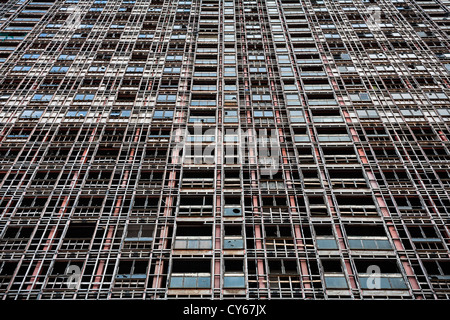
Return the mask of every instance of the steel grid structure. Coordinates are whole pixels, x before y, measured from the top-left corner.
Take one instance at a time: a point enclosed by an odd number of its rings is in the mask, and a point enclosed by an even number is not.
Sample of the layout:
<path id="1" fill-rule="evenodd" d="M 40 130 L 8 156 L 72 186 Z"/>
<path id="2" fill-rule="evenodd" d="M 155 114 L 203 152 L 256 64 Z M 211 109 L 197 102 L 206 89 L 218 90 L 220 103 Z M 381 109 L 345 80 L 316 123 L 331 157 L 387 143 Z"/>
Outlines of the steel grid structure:
<path id="1" fill-rule="evenodd" d="M 450 106 L 449 0 L 184 0 L 8 0 L 0 4 L 0 299 L 163 299 L 186 298 L 231 299 L 450 299 L 450 198 L 449 138 Z M 268 141 L 276 144 L 269 157 L 262 157 L 260 144 Z M 276 161 L 276 168 L 266 173 L 266 158 Z M 201 155 L 185 151 L 198 148 Z M 271 133 L 259 137 L 262 128 Z"/>

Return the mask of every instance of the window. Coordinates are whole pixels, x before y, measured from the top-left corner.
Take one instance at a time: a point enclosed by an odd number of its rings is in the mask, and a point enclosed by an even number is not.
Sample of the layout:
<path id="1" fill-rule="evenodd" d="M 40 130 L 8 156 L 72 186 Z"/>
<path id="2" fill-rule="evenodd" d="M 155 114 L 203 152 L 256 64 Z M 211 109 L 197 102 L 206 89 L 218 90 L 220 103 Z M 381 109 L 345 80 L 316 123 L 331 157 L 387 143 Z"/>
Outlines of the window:
<path id="1" fill-rule="evenodd" d="M 391 94 L 393 99 L 396 100 L 405 100 L 412 99 L 412 95 L 408 93 L 393 93 Z"/>
<path id="2" fill-rule="evenodd" d="M 155 36 L 152 34 L 139 34 L 138 38 L 143 39 L 151 39 Z"/>
<path id="3" fill-rule="evenodd" d="M 127 67 L 126 72 L 127 73 L 143 73 L 144 71 L 144 67 Z"/>
<path id="4" fill-rule="evenodd" d="M 318 137 L 318 141 L 321 142 L 350 142 L 351 140 L 350 136 L 347 135 L 349 134 L 319 134 Z"/>
<path id="5" fill-rule="evenodd" d="M 46 28 L 53 28 L 58 29 L 62 27 L 62 24 L 55 24 L 51 23 L 53 24 L 48 24 L 47 23 Z"/>
<path id="6" fill-rule="evenodd" d="M 58 60 L 74 60 L 76 56 L 77 55 L 72 55 L 62 54 L 58 57 Z"/>
<path id="7" fill-rule="evenodd" d="M 304 112 L 301 110 L 290 110 L 289 113 L 291 122 L 294 123 L 303 123 L 306 121 L 304 116 Z"/>
<path id="8" fill-rule="evenodd" d="M 358 117 L 362 119 L 372 119 L 379 118 L 379 114 L 378 114 L 377 110 L 373 109 L 366 109 L 362 110 L 356 110 Z"/>
<path id="9" fill-rule="evenodd" d="M 370 276 L 364 276 L 360 275 L 359 279 L 360 279 L 361 288 L 364 289 L 379 289 L 383 290 L 392 289 L 407 289 L 406 282 L 405 284 L 404 279 L 400 276 L 390 276 L 380 275 L 378 279 L 379 279 L 379 287 L 371 287 L 376 284 L 376 280 L 377 278 L 372 275 L 372 277 Z"/>
<path id="10" fill-rule="evenodd" d="M 191 114 L 189 118 L 189 123 L 215 123 L 216 121 L 216 119 L 215 115 L 199 115 Z"/>
<path id="11" fill-rule="evenodd" d="M 253 94 L 252 97 L 252 101 L 271 101 L 271 97 L 268 93 L 267 95 L 265 94 L 261 95 L 257 94 Z"/>
<path id="12" fill-rule="evenodd" d="M 93 94 L 77 94 L 74 99 L 76 101 L 91 101 L 93 100 L 95 95 Z"/>
<path id="13" fill-rule="evenodd" d="M 21 114 L 20 119 L 38 119 L 42 116 L 43 112 L 44 111 L 36 110 L 26 110 Z"/>
<path id="14" fill-rule="evenodd" d="M 355 67 L 351 66 L 339 66 L 338 69 L 339 71 L 344 73 L 349 72 L 355 72 L 357 71 Z"/>
<path id="15" fill-rule="evenodd" d="M 292 76 L 294 75 L 293 71 L 291 67 L 280 67 L 280 72 L 281 76 L 285 77 Z"/>
<path id="16" fill-rule="evenodd" d="M 181 55 L 169 55 L 166 57 L 166 61 L 181 61 L 183 56 Z"/>
<path id="17" fill-rule="evenodd" d="M 179 67 L 166 67 L 163 69 L 163 73 L 167 73 L 176 74 L 181 72 L 181 68 Z"/>
<path id="18" fill-rule="evenodd" d="M 314 110 L 312 113 L 313 121 L 317 123 L 339 123 L 344 122 L 344 120 L 341 115 L 340 116 L 339 110 L 331 110 L 331 109 L 326 111 Z"/>
<path id="19" fill-rule="evenodd" d="M 289 106 L 294 106 L 301 105 L 300 99 L 298 95 L 296 94 L 286 94 L 286 105 Z"/>
<path id="20" fill-rule="evenodd" d="M 224 123 L 237 123 L 238 121 L 238 112 L 235 110 L 225 110 L 224 113 Z"/>
<path id="21" fill-rule="evenodd" d="M 240 207 L 225 207 L 224 210 L 223 215 L 226 216 L 230 217 L 235 216 L 242 216 L 242 211 Z"/>
<path id="22" fill-rule="evenodd" d="M 202 106 L 211 107 L 216 106 L 216 100 L 191 100 L 191 106 Z"/>
<path id="23" fill-rule="evenodd" d="M 444 117 L 450 117 L 450 109 L 448 108 L 440 108 L 438 109 L 437 110 L 438 114 Z"/>
<path id="24" fill-rule="evenodd" d="M 351 100 L 354 101 L 358 102 L 361 101 L 371 101 L 370 97 L 368 93 L 361 93 L 357 94 L 351 94 L 349 95 Z"/>
<path id="25" fill-rule="evenodd" d="M 325 281 L 325 285 L 327 289 L 344 289 L 348 288 L 348 286 L 346 278 L 343 276 L 325 275 L 327 276 L 324 276 Z"/>
<path id="26" fill-rule="evenodd" d="M 55 36 L 55 34 L 51 33 L 41 33 L 39 36 L 39 38 L 51 38 Z"/>
<path id="27" fill-rule="evenodd" d="M 93 66 L 89 67 L 88 71 L 91 72 L 103 72 L 107 69 L 106 68 L 105 66 Z"/>
<path id="28" fill-rule="evenodd" d="M 130 116 L 132 112 L 131 110 L 118 110 L 114 111 L 111 111 L 110 116 L 113 117 L 117 117 L 126 118 L 130 117 Z"/>
<path id="29" fill-rule="evenodd" d="M 249 71 L 255 73 L 260 73 L 267 72 L 267 68 L 265 67 L 251 67 L 250 66 Z"/>
<path id="30" fill-rule="evenodd" d="M 157 98 L 157 102 L 175 102 L 176 100 L 176 95 L 168 94 L 159 94 Z"/>
<path id="31" fill-rule="evenodd" d="M 217 86 L 215 85 L 193 85 L 192 88 L 193 91 L 215 91 L 217 90 Z"/>
<path id="32" fill-rule="evenodd" d="M 392 248 L 390 243 L 388 239 L 387 238 L 365 237 L 360 237 L 357 239 L 354 237 L 349 237 L 348 241 L 350 249 L 361 250 L 391 250 Z"/>
<path id="33" fill-rule="evenodd" d="M 172 274 L 170 281 L 169 287 L 172 288 L 210 288 L 211 284 L 210 274 L 203 274 Z"/>
<path id="34" fill-rule="evenodd" d="M 310 142 L 310 138 L 308 134 L 297 134 L 295 135 L 294 136 L 294 141 L 297 142 Z"/>
<path id="35" fill-rule="evenodd" d="M 318 249 L 329 250 L 338 249 L 337 243 L 334 237 L 317 237 L 316 241 Z"/>
<path id="36" fill-rule="evenodd" d="M 146 277 L 146 273 L 148 262 L 146 261 L 142 261 L 133 260 L 129 261 L 120 261 L 119 263 L 118 272 L 116 276 L 116 279 L 145 279 Z"/>
<path id="37" fill-rule="evenodd" d="M 26 72 L 30 70 L 31 70 L 31 66 L 16 66 L 11 70 L 13 71 L 22 72 Z"/>
<path id="38" fill-rule="evenodd" d="M 137 224 L 132 224 L 128 225 L 125 241 L 153 241 L 153 235 L 154 227 L 153 225 Z"/>
<path id="39" fill-rule="evenodd" d="M 423 112 L 421 110 L 417 109 L 401 109 L 400 112 L 404 117 L 421 117 L 423 116 Z"/>
<path id="40" fill-rule="evenodd" d="M 230 238 L 229 236 L 224 238 L 223 248 L 226 249 L 243 249 L 244 247 L 244 241 L 242 237 L 241 236 L 231 237 Z"/>
<path id="41" fill-rule="evenodd" d="M 435 280 L 450 280 L 450 262 L 443 260 L 439 260 L 435 259 L 437 260 L 427 261 L 423 261 L 423 264 L 425 268 L 430 279 Z"/>
<path id="42" fill-rule="evenodd" d="M 190 142 L 213 142 L 215 141 L 215 137 L 210 135 L 188 135 L 187 137 L 187 141 Z"/>
<path id="43" fill-rule="evenodd" d="M 234 64 L 236 63 L 236 59 L 234 55 L 224 55 L 224 63 L 227 64 Z"/>
<path id="44" fill-rule="evenodd" d="M 174 115 L 174 111 L 172 110 L 155 110 L 154 112 L 153 119 L 172 119 Z"/>
<path id="45" fill-rule="evenodd" d="M 32 99 L 32 101 L 38 101 L 47 102 L 51 100 L 53 96 L 52 94 L 35 94 Z"/>
<path id="46" fill-rule="evenodd" d="M 64 73 L 68 71 L 69 67 L 63 66 L 55 66 L 51 68 L 50 73 Z"/>
<path id="47" fill-rule="evenodd" d="M 399 197 L 394 197 L 398 209 L 403 210 L 423 209 L 424 208 L 419 197 L 415 197 L 397 196 Z"/>
<path id="48" fill-rule="evenodd" d="M 76 118 L 85 117 L 87 115 L 87 111 L 80 111 L 74 110 L 70 110 L 66 113 L 66 117 L 72 118 Z"/>
<path id="49" fill-rule="evenodd" d="M 224 70 L 224 76 L 227 77 L 232 77 L 236 76 L 236 68 L 232 67 L 225 67 Z"/>
<path id="50" fill-rule="evenodd" d="M 38 59 L 41 55 L 36 53 L 36 54 L 31 53 L 27 53 L 23 55 L 22 58 L 25 59 L 29 59 L 34 60 Z"/>
<path id="51" fill-rule="evenodd" d="M 245 288 L 246 286 L 245 280 L 245 276 L 241 275 L 224 275 L 224 282 L 223 284 L 224 288 Z"/>
<path id="52" fill-rule="evenodd" d="M 212 247 L 212 242 L 211 237 L 203 237 L 197 236 L 181 237 L 177 236 L 175 241 L 174 242 L 174 249 L 196 250 L 200 250 L 211 249 Z"/>
<path id="53" fill-rule="evenodd" d="M 254 117 L 259 118 L 273 117 L 274 116 L 273 111 L 254 111 Z"/>

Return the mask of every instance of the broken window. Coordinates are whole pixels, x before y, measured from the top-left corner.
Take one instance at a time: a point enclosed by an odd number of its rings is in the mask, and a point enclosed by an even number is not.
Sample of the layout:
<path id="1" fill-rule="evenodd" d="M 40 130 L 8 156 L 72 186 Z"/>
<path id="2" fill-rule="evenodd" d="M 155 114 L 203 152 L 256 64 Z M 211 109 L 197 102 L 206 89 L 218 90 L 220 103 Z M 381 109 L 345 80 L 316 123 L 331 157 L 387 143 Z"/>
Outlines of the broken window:
<path id="1" fill-rule="evenodd" d="M 132 260 L 121 260 L 118 266 L 118 270 L 116 275 L 116 279 L 145 279 L 147 276 L 147 271 L 148 261 Z"/>
<path id="2" fill-rule="evenodd" d="M 138 224 L 129 224 L 127 230 L 125 241 L 153 241 L 153 235 L 155 227 L 154 225 Z"/>
<path id="3" fill-rule="evenodd" d="M 195 288 L 200 289 L 209 289 L 211 285 L 211 262 L 208 260 L 197 260 L 193 259 L 187 260 L 183 260 L 173 260 L 172 272 L 170 278 L 169 284 L 169 288 L 176 289 L 191 289 Z"/>
<path id="4" fill-rule="evenodd" d="M 242 235 L 242 227 L 240 226 L 236 226 L 231 225 L 227 226 L 224 226 L 224 233 L 223 248 L 226 249 L 234 249 L 238 250 L 240 249 L 244 249 L 244 238 Z"/>
<path id="5" fill-rule="evenodd" d="M 244 262 L 245 261 L 241 260 L 228 259 L 224 261 L 224 265 L 223 288 L 246 288 L 246 281 L 244 273 Z"/>
<path id="6" fill-rule="evenodd" d="M 348 238 L 349 248 L 355 250 L 392 250 L 392 246 L 387 236 L 383 227 L 376 225 L 346 225 L 345 228 Z"/>
<path id="7" fill-rule="evenodd" d="M 71 222 L 66 232 L 65 237 L 67 239 L 90 239 L 93 237 L 96 225 L 95 223 L 87 223 L 75 222 Z"/>
<path id="8" fill-rule="evenodd" d="M 212 249 L 212 229 L 210 226 L 196 225 L 178 225 L 176 231 L 176 236 L 173 244 L 174 249 L 195 250 L 199 250 Z"/>
<path id="9" fill-rule="evenodd" d="M 333 250 L 338 249 L 338 245 L 336 240 L 334 236 L 332 226 L 328 225 L 317 225 L 313 227 L 316 235 L 315 239 L 316 239 L 317 248 L 320 250 Z"/>

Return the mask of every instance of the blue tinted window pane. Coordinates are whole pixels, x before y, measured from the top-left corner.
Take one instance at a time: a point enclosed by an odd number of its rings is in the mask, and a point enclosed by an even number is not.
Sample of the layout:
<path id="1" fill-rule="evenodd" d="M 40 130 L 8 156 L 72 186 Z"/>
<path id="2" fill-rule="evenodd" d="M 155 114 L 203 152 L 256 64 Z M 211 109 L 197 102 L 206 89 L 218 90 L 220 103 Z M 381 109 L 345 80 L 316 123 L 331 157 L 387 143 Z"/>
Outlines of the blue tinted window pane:
<path id="1" fill-rule="evenodd" d="M 224 240 L 224 248 L 227 249 L 242 249 L 244 244 L 242 239 L 227 239 L 229 240 Z"/>
<path id="2" fill-rule="evenodd" d="M 44 111 L 35 111 L 32 116 L 34 118 L 40 118 L 42 116 L 43 112 Z"/>
<path id="3" fill-rule="evenodd" d="M 31 116 L 33 112 L 32 110 L 26 110 L 22 113 L 21 118 L 27 118 L 31 117 Z"/>
<path id="4" fill-rule="evenodd" d="M 391 285 L 391 288 L 396 289 L 407 289 L 407 287 L 403 279 L 401 278 L 389 278 L 389 281 Z"/>
<path id="5" fill-rule="evenodd" d="M 245 277 L 243 276 L 225 276 L 224 279 L 224 287 L 227 288 L 245 288 Z"/>
<path id="6" fill-rule="evenodd" d="M 183 285 L 183 278 L 181 277 L 172 277 L 170 283 L 170 287 L 173 288 L 181 288 Z"/>
<path id="7" fill-rule="evenodd" d="M 224 216 L 239 216 L 243 215 L 241 213 L 241 209 L 239 208 L 225 208 L 224 211 Z"/>
<path id="8" fill-rule="evenodd" d="M 361 241 L 363 242 L 364 249 L 377 249 L 376 241 L 374 240 L 365 240 Z"/>
<path id="9" fill-rule="evenodd" d="M 189 240 L 188 243 L 188 249 L 198 249 L 198 240 Z"/>
<path id="10" fill-rule="evenodd" d="M 196 286 L 197 278 L 195 277 L 185 277 L 184 279 L 184 283 L 183 287 L 188 288 L 195 288 Z"/>
<path id="11" fill-rule="evenodd" d="M 212 248 L 212 244 L 211 240 L 202 240 L 200 241 L 199 242 L 199 249 L 210 249 Z"/>
<path id="12" fill-rule="evenodd" d="M 345 278 L 346 277 L 325 277 L 325 283 L 327 288 L 331 288 L 331 289 L 335 288 L 336 289 L 343 288 L 347 288 L 347 282 Z"/>
<path id="13" fill-rule="evenodd" d="M 360 277 L 359 280 L 360 280 L 360 284 L 362 289 L 368 289 L 368 281 L 366 281 L 370 278 L 366 277 Z"/>
<path id="14" fill-rule="evenodd" d="M 349 247 L 352 249 L 362 249 L 363 247 L 361 241 L 362 240 L 358 240 L 352 239 L 353 240 L 348 240 L 349 244 Z"/>
<path id="15" fill-rule="evenodd" d="M 387 240 L 377 240 L 377 244 L 379 249 L 392 249 L 390 242 Z"/>
<path id="16" fill-rule="evenodd" d="M 380 288 L 383 289 L 389 289 L 390 287 L 389 279 L 387 278 L 380 278 Z"/>
<path id="17" fill-rule="evenodd" d="M 198 287 L 201 288 L 209 288 L 210 286 L 210 277 L 198 277 Z"/>
<path id="18" fill-rule="evenodd" d="M 317 245 L 319 249 L 337 249 L 337 244 L 335 240 L 333 239 L 318 239 L 317 241 Z"/>

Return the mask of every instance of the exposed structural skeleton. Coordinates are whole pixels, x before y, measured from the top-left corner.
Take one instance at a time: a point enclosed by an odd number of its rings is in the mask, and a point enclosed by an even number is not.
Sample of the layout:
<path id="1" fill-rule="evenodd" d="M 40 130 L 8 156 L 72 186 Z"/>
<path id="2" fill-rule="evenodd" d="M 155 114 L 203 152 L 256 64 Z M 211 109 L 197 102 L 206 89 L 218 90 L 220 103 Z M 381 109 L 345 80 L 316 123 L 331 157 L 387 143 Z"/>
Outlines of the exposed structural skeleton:
<path id="1" fill-rule="evenodd" d="M 449 0 L 405 1 L 322 0 L 65 0 L 8 0 L 0 4 L 0 299 L 173 299 L 177 298 L 322 299 L 450 299 L 449 217 L 450 161 L 449 141 L 450 105 Z"/>

